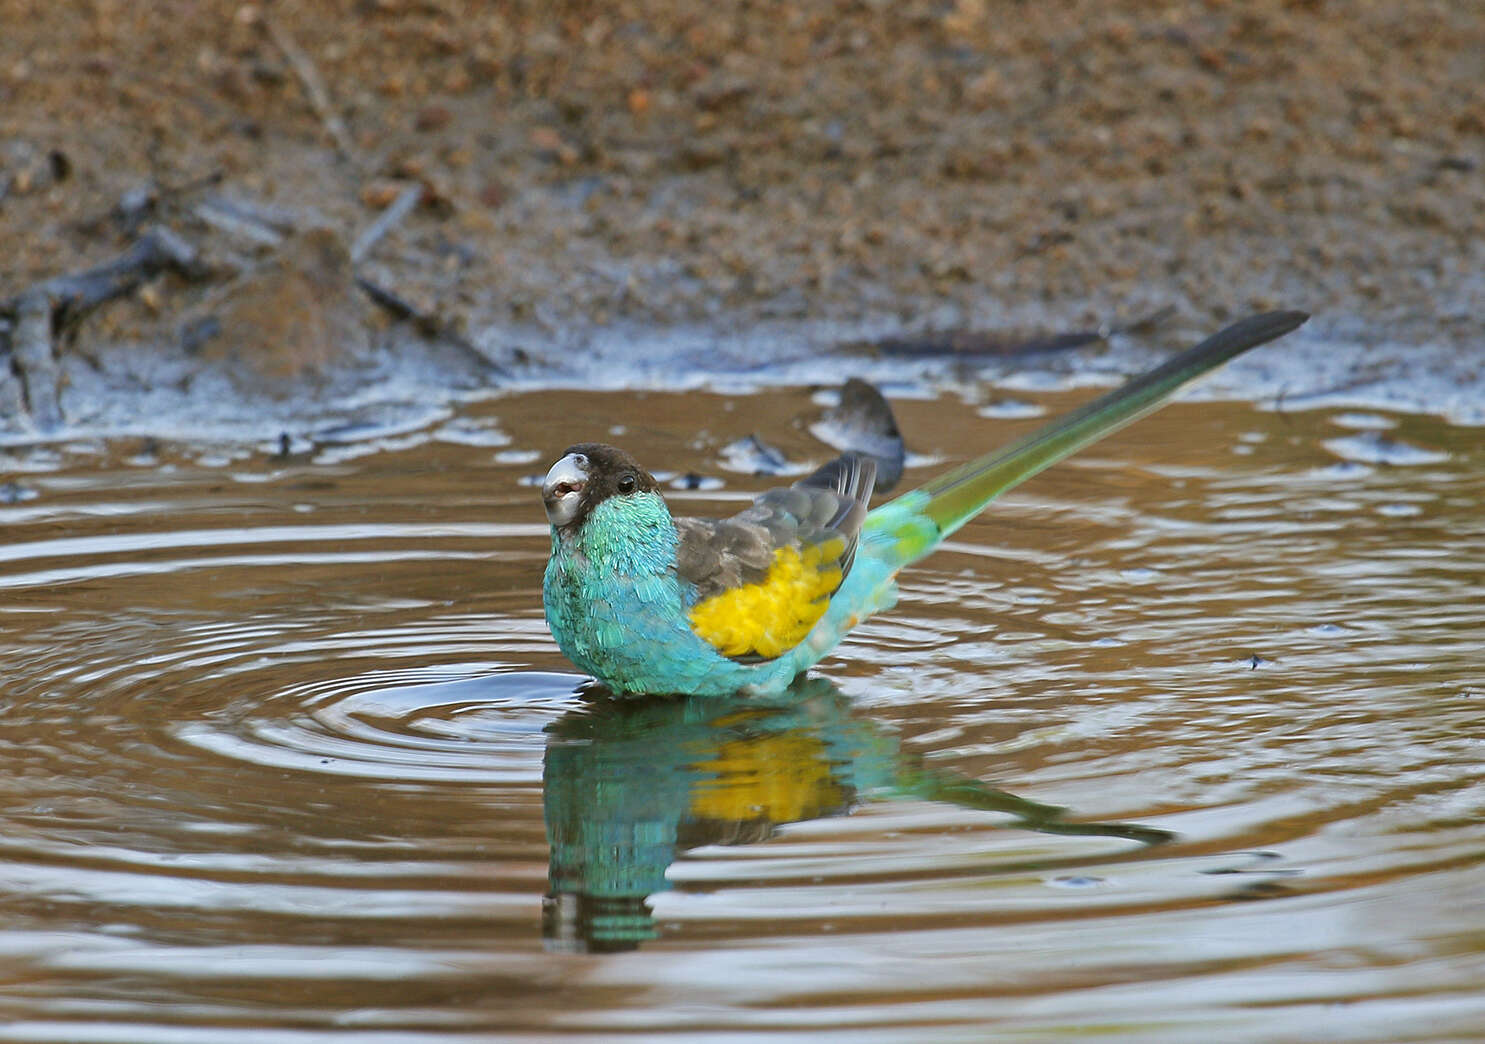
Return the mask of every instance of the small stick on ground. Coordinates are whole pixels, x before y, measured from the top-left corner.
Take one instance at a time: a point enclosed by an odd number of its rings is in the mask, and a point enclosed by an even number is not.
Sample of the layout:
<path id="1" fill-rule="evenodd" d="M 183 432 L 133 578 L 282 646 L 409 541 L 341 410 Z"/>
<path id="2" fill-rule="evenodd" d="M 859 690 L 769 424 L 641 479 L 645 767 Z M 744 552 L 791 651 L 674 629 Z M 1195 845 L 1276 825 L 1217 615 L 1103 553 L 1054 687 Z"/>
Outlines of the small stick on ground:
<path id="1" fill-rule="evenodd" d="M 20 295 L 15 304 L 15 327 L 13 335 L 13 364 L 23 383 L 26 406 L 35 425 L 42 432 L 54 431 L 61 426 L 62 420 L 59 398 L 59 378 L 52 341 L 53 302 L 44 283 Z"/>
<path id="2" fill-rule="evenodd" d="M 144 234 L 127 250 L 114 260 L 81 272 L 55 277 L 38 284 L 5 301 L 0 301 L 0 314 L 16 314 L 21 301 L 34 293 L 44 293 L 51 300 L 54 313 L 53 324 L 57 332 L 75 323 L 99 305 L 131 291 L 141 283 L 162 271 L 172 268 L 192 278 L 203 276 L 199 255 L 195 248 L 176 233 L 162 227 L 155 227 Z"/>
<path id="3" fill-rule="evenodd" d="M 147 180 L 124 191 L 117 202 L 106 211 L 78 219 L 73 226 L 77 232 L 87 235 L 100 235 L 110 228 L 130 236 L 136 235 L 143 226 L 159 217 L 164 209 L 177 207 L 181 199 L 222 182 L 226 173 L 219 169 L 177 184 L 165 184 Z"/>
<path id="4" fill-rule="evenodd" d="M 457 348 L 482 369 L 494 375 L 509 378 L 509 371 L 494 361 L 440 316 L 420 308 L 399 295 L 364 276 L 356 276 L 356 282 L 372 301 L 398 319 L 410 321 L 419 332 L 428 338 L 447 343 Z"/>
<path id="5" fill-rule="evenodd" d="M 356 239 L 350 251 L 351 263 L 358 265 L 368 256 L 382 238 L 408 215 L 422 200 L 424 193 L 422 184 L 411 184 L 404 188 L 394 200 Z"/>
<path id="6" fill-rule="evenodd" d="M 154 227 L 115 260 L 78 273 L 55 277 L 34 285 L 0 303 L 0 360 L 6 360 L 23 386 L 24 402 L 37 428 L 45 433 L 57 429 L 63 421 L 59 399 L 59 377 L 54 344 L 55 338 L 101 304 L 125 294 L 168 267 L 195 279 L 203 274 L 196 249 L 172 231 Z M 10 401 L 16 396 L 13 386 L 0 388 L 0 401 Z"/>
<path id="7" fill-rule="evenodd" d="M 1175 314 L 1176 310 L 1174 306 L 1167 305 L 1153 312 L 1126 323 L 1106 324 L 1101 330 L 1106 331 L 1105 337 L 1117 335 L 1146 334 L 1150 332 L 1157 326 Z"/>
<path id="8" fill-rule="evenodd" d="M 313 62 L 284 29 L 271 19 L 264 17 L 261 23 L 263 29 L 288 62 L 304 90 L 308 101 L 325 128 L 342 158 L 356 164 L 358 158 L 347 127 L 335 109 L 323 80 Z"/>
<path id="9" fill-rule="evenodd" d="M 867 346 L 879 354 L 906 357 L 951 357 L 968 358 L 1017 356 L 1070 350 L 1106 340 L 1115 335 L 1147 332 L 1174 313 L 1174 308 L 1166 307 L 1128 323 L 1105 323 L 1096 329 L 1038 336 L 1027 336 L 997 332 L 965 331 L 931 332 L 881 340 Z"/>
<path id="10" fill-rule="evenodd" d="M 296 230 L 297 222 L 288 215 L 268 209 L 257 204 L 214 194 L 203 199 L 192 208 L 191 213 L 197 219 L 217 230 L 255 245 L 275 248 L 282 245 L 285 236 Z"/>
<path id="11" fill-rule="evenodd" d="M 398 319 L 408 321 L 425 337 L 446 343 L 458 349 L 482 370 L 495 376 L 509 377 L 509 372 L 492 360 L 451 324 L 435 313 L 422 309 L 394 291 L 363 275 L 356 275 L 356 283 L 372 301 Z M 425 193 L 423 186 L 415 183 L 404 188 L 390 205 L 356 239 L 350 251 L 351 264 L 359 265 L 369 256 L 381 239 L 420 203 Z"/>
<path id="12" fill-rule="evenodd" d="M 13 333 L 13 324 L 8 320 L 0 319 L 0 421 L 10 417 L 19 417 L 25 414 L 24 387 L 13 363 L 11 348 Z"/>

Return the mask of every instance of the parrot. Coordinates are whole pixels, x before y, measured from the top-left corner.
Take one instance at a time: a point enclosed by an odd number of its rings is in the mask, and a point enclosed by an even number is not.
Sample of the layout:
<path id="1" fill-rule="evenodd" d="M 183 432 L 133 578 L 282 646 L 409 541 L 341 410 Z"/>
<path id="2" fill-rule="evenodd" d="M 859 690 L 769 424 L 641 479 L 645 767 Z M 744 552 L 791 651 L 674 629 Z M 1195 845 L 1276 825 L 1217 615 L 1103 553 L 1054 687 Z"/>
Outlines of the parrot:
<path id="1" fill-rule="evenodd" d="M 594 442 L 569 446 L 547 472 L 541 490 L 552 548 L 543 579 L 544 614 L 559 648 L 577 667 L 619 696 L 668 695 L 748 698 L 781 695 L 802 674 L 826 657 L 859 622 L 896 604 L 898 572 L 929 553 L 1000 494 L 1157 407 L 1178 388 L 1241 353 L 1291 332 L 1309 318 L 1303 311 L 1273 311 L 1241 319 L 1159 366 L 997 451 L 967 462 L 877 507 L 869 508 L 877 464 L 872 456 L 847 451 L 792 485 L 765 491 L 737 515 L 720 519 L 677 517 L 669 509 L 657 480 L 621 448 Z"/>

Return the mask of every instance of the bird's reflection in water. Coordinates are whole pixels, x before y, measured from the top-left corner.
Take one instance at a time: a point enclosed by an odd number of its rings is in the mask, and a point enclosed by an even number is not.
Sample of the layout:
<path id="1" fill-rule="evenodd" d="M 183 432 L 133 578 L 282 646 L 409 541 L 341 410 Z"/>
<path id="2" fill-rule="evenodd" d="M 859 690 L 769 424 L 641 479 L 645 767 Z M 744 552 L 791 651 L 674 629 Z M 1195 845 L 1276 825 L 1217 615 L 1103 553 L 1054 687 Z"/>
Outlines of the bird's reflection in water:
<path id="1" fill-rule="evenodd" d="M 856 712 L 840 689 L 822 678 L 805 678 L 776 700 L 742 703 L 697 698 L 615 699 L 600 689 L 591 690 L 586 704 L 550 725 L 544 765 L 546 831 L 550 849 L 549 888 L 544 909 L 544 935 L 550 949 L 595 952 L 631 950 L 657 934 L 646 898 L 669 887 L 664 872 L 679 853 L 708 844 L 749 844 L 767 839 L 779 825 L 842 814 L 866 799 L 917 798 L 1012 814 L 1018 827 L 1049 833 L 1114 836 L 1154 845 L 1172 839 L 1166 831 L 1130 824 L 1067 823 L 1062 809 L 1019 798 L 964 776 L 930 768 L 900 750 L 891 734 Z"/>

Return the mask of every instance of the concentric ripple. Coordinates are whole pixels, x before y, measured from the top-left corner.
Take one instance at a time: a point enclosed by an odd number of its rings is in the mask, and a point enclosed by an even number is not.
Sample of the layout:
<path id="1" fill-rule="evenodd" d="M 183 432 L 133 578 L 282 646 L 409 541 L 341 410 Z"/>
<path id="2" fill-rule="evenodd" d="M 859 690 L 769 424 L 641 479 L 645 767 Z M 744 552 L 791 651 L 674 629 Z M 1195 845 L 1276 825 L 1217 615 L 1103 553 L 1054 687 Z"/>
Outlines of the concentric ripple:
<path id="1" fill-rule="evenodd" d="M 530 393 L 333 453 L 78 443 L 29 456 L 0 512 L 0 757 L 0 1041 L 246 1042 L 683 1039 L 963 1040 L 1092 1036 L 1123 1041 L 1468 1039 L 1485 1020 L 1485 918 L 1478 900 L 1484 814 L 1485 456 L 1477 433 L 1407 416 L 1266 413 L 1239 406 L 1176 406 L 1014 494 L 905 579 L 899 609 L 864 625 L 822 672 L 779 701 L 614 700 L 582 686 L 547 637 L 538 594 L 548 540 L 528 480 L 553 446 L 552 416 L 644 416 L 654 423 L 625 437 L 639 457 L 710 478 L 687 510 L 728 511 L 754 486 L 725 467 L 725 448 L 758 430 L 801 468 L 823 452 L 794 421 L 814 407 L 805 390 L 747 400 L 741 411 L 714 397 Z M 901 422 L 914 451 L 946 459 L 1014 436 L 1062 404 L 1024 389 L 1025 409 L 1004 412 L 944 399 L 903 402 Z"/>
<path id="2" fill-rule="evenodd" d="M 291 688 L 264 701 L 252 715 L 231 723 L 188 723 L 174 730 L 181 740 L 211 754 L 263 766 L 370 779 L 475 784 L 539 783 L 544 730 L 574 703 L 573 690 L 582 679 L 567 675 L 524 672 L 435 680 L 442 670 L 410 669 L 363 677 L 316 682 Z"/>

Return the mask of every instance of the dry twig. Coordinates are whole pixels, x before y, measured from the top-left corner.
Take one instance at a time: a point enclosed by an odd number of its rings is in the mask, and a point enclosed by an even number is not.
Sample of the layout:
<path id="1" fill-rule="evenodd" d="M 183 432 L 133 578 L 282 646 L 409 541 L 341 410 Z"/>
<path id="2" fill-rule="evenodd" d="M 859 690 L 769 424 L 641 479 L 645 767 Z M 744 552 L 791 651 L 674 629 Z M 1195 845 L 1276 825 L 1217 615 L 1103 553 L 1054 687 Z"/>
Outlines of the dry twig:
<path id="1" fill-rule="evenodd" d="M 444 342 L 458 349 L 481 369 L 493 375 L 509 377 L 509 371 L 490 358 L 449 322 L 437 314 L 419 307 L 396 293 L 364 276 L 357 275 L 356 282 L 372 301 L 398 319 L 409 321 L 422 334 L 430 339 Z"/>
<path id="2" fill-rule="evenodd" d="M 8 362 L 7 381 L 0 381 L 0 403 L 10 403 L 15 409 L 18 388 L 24 388 L 21 396 L 35 426 L 44 433 L 57 429 L 63 421 L 59 399 L 59 376 L 54 345 L 56 338 L 100 305 L 127 293 L 163 270 L 174 269 L 194 278 L 203 274 L 196 249 L 172 231 L 157 226 L 143 235 L 117 259 L 81 272 L 56 277 L 36 284 L 0 302 L 0 361 Z"/>
<path id="3" fill-rule="evenodd" d="M 333 105 L 326 87 L 313 61 L 297 44 L 285 29 L 281 28 L 274 20 L 264 17 L 261 22 L 263 29 L 288 62 L 304 90 L 308 101 L 323 125 L 342 158 L 354 164 L 358 158 L 347 127 Z"/>
<path id="4" fill-rule="evenodd" d="M 424 190 L 421 184 L 411 184 L 404 188 L 393 201 L 355 240 L 350 253 L 352 263 L 358 265 L 366 259 L 379 241 L 397 224 L 403 220 L 423 199 Z"/>

